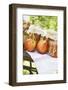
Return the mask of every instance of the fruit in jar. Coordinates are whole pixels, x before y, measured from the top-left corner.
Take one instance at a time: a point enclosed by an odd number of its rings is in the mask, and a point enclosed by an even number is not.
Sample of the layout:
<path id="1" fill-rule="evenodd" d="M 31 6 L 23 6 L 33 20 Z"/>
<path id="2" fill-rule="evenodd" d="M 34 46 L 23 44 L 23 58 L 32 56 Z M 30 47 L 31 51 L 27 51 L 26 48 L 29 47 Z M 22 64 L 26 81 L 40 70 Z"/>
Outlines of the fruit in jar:
<path id="1" fill-rule="evenodd" d="M 31 52 L 35 50 L 36 45 L 36 41 L 34 35 L 32 34 L 28 37 L 30 38 L 27 38 L 24 42 L 24 47 L 26 50 Z"/>
<path id="2" fill-rule="evenodd" d="M 36 48 L 39 53 L 44 54 L 48 52 L 48 46 L 49 48 L 48 43 L 48 39 L 47 39 L 44 37 L 42 37 L 39 41 Z"/>

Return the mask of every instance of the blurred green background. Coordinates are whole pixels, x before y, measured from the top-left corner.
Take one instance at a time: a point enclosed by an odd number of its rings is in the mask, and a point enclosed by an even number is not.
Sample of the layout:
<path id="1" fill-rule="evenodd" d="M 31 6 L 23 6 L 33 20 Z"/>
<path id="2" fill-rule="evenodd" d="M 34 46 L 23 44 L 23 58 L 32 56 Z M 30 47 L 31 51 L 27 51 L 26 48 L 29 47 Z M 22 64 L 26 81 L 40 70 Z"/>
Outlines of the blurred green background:
<path id="1" fill-rule="evenodd" d="M 58 17 L 56 16 L 29 16 L 30 18 L 31 23 L 35 25 L 38 25 L 45 29 L 51 29 L 57 31 L 57 27 L 58 19 L 57 21 Z"/>

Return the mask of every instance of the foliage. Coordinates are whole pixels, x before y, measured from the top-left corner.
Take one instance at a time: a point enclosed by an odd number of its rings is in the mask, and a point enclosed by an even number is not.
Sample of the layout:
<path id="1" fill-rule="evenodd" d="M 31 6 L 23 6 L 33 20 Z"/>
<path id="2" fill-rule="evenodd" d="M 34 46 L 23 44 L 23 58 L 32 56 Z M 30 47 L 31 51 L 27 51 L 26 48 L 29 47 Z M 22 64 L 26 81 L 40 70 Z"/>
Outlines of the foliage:
<path id="1" fill-rule="evenodd" d="M 45 29 L 52 29 L 56 31 L 57 31 L 57 16 L 30 16 L 30 20 L 32 24 L 38 25 Z"/>
<path id="2" fill-rule="evenodd" d="M 29 75 L 31 73 L 29 71 L 24 69 L 23 72 L 24 75 Z"/>

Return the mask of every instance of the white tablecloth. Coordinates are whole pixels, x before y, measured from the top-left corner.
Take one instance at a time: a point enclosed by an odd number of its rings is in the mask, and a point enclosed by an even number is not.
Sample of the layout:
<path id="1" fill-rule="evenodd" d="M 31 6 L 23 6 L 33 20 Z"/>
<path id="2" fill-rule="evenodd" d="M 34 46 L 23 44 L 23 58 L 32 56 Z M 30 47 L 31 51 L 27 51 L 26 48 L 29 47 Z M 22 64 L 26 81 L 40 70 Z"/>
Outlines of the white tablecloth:
<path id="1" fill-rule="evenodd" d="M 39 53 L 35 51 L 36 52 L 27 52 L 32 58 L 34 61 L 39 74 L 54 74 L 58 72 L 58 58 L 54 58 L 50 56 L 47 54 L 39 54 Z"/>

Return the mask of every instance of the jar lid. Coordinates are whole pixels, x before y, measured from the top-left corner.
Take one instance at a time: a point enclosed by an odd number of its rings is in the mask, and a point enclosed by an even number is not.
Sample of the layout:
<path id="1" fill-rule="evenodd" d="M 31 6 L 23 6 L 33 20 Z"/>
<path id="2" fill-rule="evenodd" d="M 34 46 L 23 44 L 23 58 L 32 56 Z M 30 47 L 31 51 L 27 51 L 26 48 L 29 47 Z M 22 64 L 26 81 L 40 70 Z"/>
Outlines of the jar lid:
<path id="1" fill-rule="evenodd" d="M 47 36 L 45 36 L 53 40 L 57 40 L 57 32 L 53 30 L 48 30 L 47 32 Z"/>

